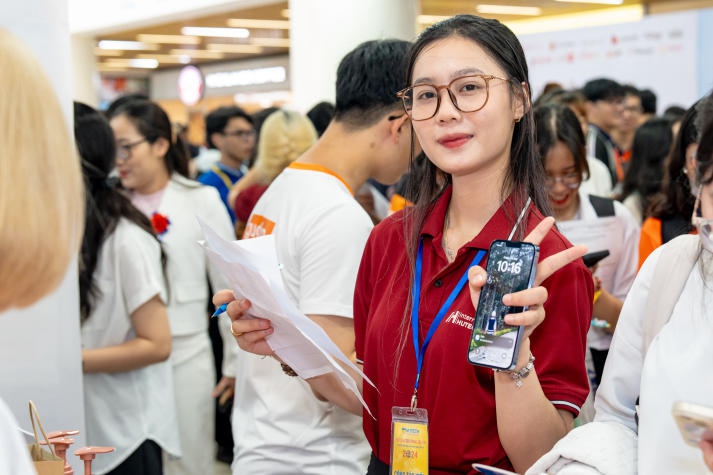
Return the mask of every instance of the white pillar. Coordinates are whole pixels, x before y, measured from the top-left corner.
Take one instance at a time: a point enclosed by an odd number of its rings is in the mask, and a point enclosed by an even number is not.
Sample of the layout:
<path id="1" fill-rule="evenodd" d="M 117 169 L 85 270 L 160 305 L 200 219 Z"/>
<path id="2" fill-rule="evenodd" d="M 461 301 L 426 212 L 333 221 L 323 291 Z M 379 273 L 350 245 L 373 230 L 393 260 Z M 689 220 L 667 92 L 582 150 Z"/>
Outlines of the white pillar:
<path id="1" fill-rule="evenodd" d="M 415 37 L 418 8 L 418 0 L 289 0 L 290 20 L 290 80 L 293 97 L 292 108 L 305 112 L 318 102 L 325 100 L 334 102 L 336 72 L 339 63 L 343 56 L 359 44 L 368 40 L 394 38 L 412 41 Z"/>
<path id="2" fill-rule="evenodd" d="M 95 40 L 89 35 L 75 34 L 71 36 L 71 50 L 72 96 L 73 100 L 80 101 L 97 109 L 99 102 L 98 92 L 99 90 L 99 76 L 97 70 L 97 62 L 94 54 L 95 44 Z"/>
<path id="3" fill-rule="evenodd" d="M 78 429 L 83 433 L 76 437 L 73 449 L 85 445 L 82 377 L 81 368 L 81 348 L 79 328 L 77 264 L 71 266 L 63 282 L 57 290 L 30 308 L 0 313 L 0 395 L 11 409 L 22 428 L 31 431 L 27 403 L 30 398 L 37 404 L 45 430 Z M 33 50 L 55 87 L 71 128 L 70 45 L 67 0 L 26 0 L 0 3 L 0 26 L 6 28 L 24 41 Z M 82 464 L 72 454 L 70 457 L 75 473 L 83 473 Z"/>

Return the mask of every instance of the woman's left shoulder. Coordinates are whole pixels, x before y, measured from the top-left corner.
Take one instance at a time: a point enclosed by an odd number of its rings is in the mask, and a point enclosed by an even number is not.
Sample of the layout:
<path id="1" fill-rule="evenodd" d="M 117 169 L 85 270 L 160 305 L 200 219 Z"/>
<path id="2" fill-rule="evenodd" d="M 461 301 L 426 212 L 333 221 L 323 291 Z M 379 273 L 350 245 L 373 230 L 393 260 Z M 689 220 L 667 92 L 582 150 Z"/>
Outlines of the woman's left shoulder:
<path id="1" fill-rule="evenodd" d="M 174 173 L 171 178 L 171 182 L 178 187 L 187 189 L 192 190 L 196 190 L 200 189 L 205 186 L 199 182 L 183 176 L 177 173 Z"/>

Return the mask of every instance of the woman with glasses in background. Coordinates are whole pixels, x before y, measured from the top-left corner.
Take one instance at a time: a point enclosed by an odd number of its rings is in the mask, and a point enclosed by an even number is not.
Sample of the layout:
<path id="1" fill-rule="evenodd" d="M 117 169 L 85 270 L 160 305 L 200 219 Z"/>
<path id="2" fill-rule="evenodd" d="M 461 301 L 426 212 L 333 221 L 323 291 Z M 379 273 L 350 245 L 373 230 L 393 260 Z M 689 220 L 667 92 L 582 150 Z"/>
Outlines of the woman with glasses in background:
<path id="1" fill-rule="evenodd" d="M 214 436 L 214 403 L 210 391 L 215 384 L 215 369 L 209 336 L 207 311 L 209 294 L 208 277 L 214 288 L 223 288 L 227 285 L 218 271 L 207 265 L 205 253 L 198 243 L 203 237 L 198 218 L 229 241 L 234 235 L 231 221 L 216 189 L 188 179 L 188 159 L 180 139 L 173 137 L 171 124 L 165 112 L 156 103 L 144 100 L 130 100 L 114 109 L 109 119 L 117 144 L 116 168 L 122 185 L 132 203 L 150 219 L 166 255 L 167 307 L 172 339 L 171 359 L 181 451 L 181 458 L 169 457 L 164 461 L 164 473 L 168 475 L 213 474 L 215 457 Z M 227 328 L 226 320 L 224 352 L 235 347 Z M 234 376 L 234 369 L 226 368 L 232 358 L 224 358 L 223 375 Z M 234 378 L 227 378 L 219 384 L 234 382 Z"/>
<path id="2" fill-rule="evenodd" d="M 546 104 L 535 109 L 537 147 L 546 175 L 545 183 L 548 199 L 559 230 L 573 243 L 586 245 L 590 252 L 609 250 L 609 256 L 602 260 L 592 269 L 595 283 L 593 322 L 588 334 L 588 343 L 595 373 L 593 383 L 593 389 L 599 383 L 613 332 L 615 328 L 622 304 L 636 275 L 638 260 L 639 225 L 629 211 L 620 203 L 610 199 L 587 194 L 579 189 L 582 181 L 588 174 L 585 138 L 576 115 L 566 106 L 555 104 Z"/>
<path id="3" fill-rule="evenodd" d="M 523 471 L 571 429 L 589 389 L 583 363 L 593 294 L 591 275 L 578 259 L 584 252 L 583 247 L 572 247 L 540 210 L 548 210 L 542 167 L 536 156 L 527 67 L 524 53 L 515 35 L 499 21 L 459 14 L 425 29 L 408 54 L 408 85 L 399 94 L 427 160 L 412 194 L 415 204 L 388 217 L 373 229 L 364 251 L 354 293 L 355 358 L 375 386 L 359 384 L 370 413 L 363 413 L 363 428 L 373 451 L 368 474 L 408 473 L 433 474 L 473 473 L 474 462 Z M 486 280 L 484 259 L 477 261 L 481 250 L 487 251 L 494 239 L 512 239 L 538 243 L 541 255 L 533 288 L 503 296 L 505 306 L 527 306 L 528 310 L 503 316 L 505 323 L 523 327 L 523 339 L 513 370 L 494 371 L 488 367 L 469 364 L 467 357 L 480 291 Z M 264 338 L 273 330 L 263 318 L 243 318 L 249 306 L 243 300 L 227 307 L 241 348 L 259 354 L 273 353 Z M 428 447 L 416 441 L 418 451 L 392 445 L 392 412 L 413 408 L 427 412 Z M 316 395 L 360 415 L 361 402 L 331 373 L 307 379 Z M 412 424 L 397 434 L 424 434 L 424 425 Z M 231 297 L 225 293 L 216 296 L 216 304 Z"/>

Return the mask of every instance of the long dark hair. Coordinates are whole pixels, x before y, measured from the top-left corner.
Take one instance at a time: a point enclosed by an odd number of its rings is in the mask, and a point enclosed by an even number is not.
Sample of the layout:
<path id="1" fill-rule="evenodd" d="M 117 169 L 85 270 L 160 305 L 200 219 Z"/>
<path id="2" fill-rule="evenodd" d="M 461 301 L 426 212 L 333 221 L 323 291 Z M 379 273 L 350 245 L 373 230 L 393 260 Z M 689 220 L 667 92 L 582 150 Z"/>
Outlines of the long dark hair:
<path id="1" fill-rule="evenodd" d="M 189 156 L 186 145 L 179 135 L 174 135 L 171 123 L 165 111 L 157 103 L 147 100 L 134 99 L 126 101 L 118 106 L 111 112 L 110 119 L 118 116 L 125 115 L 143 137 L 152 145 L 160 138 L 167 140 L 169 147 L 164 160 L 169 177 L 174 171 L 189 179 Z"/>
<path id="2" fill-rule="evenodd" d="M 586 141 L 579 120 L 573 111 L 567 106 L 554 103 L 546 103 L 535 108 L 534 113 L 536 128 L 537 148 L 540 159 L 544 166 L 547 153 L 559 142 L 563 142 L 573 156 L 575 168 L 581 179 L 589 178 L 589 170 L 586 155 Z"/>
<path id="3" fill-rule="evenodd" d="M 661 188 L 663 177 L 663 165 L 665 158 L 669 155 L 673 139 L 670 120 L 663 118 L 651 118 L 638 128 L 635 134 L 632 149 L 631 159 L 623 180 L 622 191 L 617 198 L 622 201 L 637 190 L 641 194 L 642 202 L 641 211 L 643 215 L 649 208 L 652 198 Z"/>
<path id="4" fill-rule="evenodd" d="M 148 233 L 154 236 L 154 231 L 148 218 L 132 205 L 130 201 L 115 188 L 115 181 L 108 178 L 113 167 L 116 151 L 113 133 L 108 123 L 100 113 L 85 104 L 74 102 L 74 132 L 77 149 L 80 157 L 86 192 L 86 224 L 80 254 L 79 286 L 80 296 L 80 312 L 82 324 L 88 318 L 99 292 L 94 280 L 94 274 L 100 249 L 106 238 L 113 233 L 120 218 L 126 218 L 140 227 Z"/>
<path id="5" fill-rule="evenodd" d="M 664 172 L 660 191 L 652 197 L 648 214 L 653 217 L 660 218 L 677 215 L 684 217 L 688 220 L 692 214 L 695 198 L 692 194 L 689 179 L 684 173 L 686 165 L 686 149 L 692 144 L 697 143 L 698 130 L 696 124 L 698 113 L 696 107 L 699 101 L 686 111 L 681 120 L 680 126 L 675 138 L 669 154 L 664 163 Z"/>
<path id="6" fill-rule="evenodd" d="M 528 198 L 532 198 L 534 205 L 545 214 L 549 214 L 549 207 L 544 185 L 544 173 L 541 161 L 537 159 L 533 113 L 529 103 L 531 97 L 526 59 L 520 43 L 511 30 L 498 21 L 470 15 L 458 15 L 435 24 L 423 31 L 411 48 L 408 55 L 407 81 L 411 81 L 416 60 L 424 49 L 432 43 L 450 37 L 461 37 L 475 42 L 487 52 L 507 74 L 512 94 L 523 100 L 525 112 L 521 120 L 515 123 L 511 146 L 509 166 L 501 192 L 503 202 L 510 189 L 514 195 L 511 206 L 504 211 L 513 224 Z M 414 198 L 415 207 L 407 211 L 406 228 L 408 254 L 413 264 L 417 248 L 420 231 L 426 216 L 439 196 L 451 182 L 451 176 L 440 171 L 429 159 L 422 170 L 414 170 L 416 164 L 412 157 L 411 164 L 412 176 L 419 177 L 418 182 L 411 181 L 407 194 Z M 523 238 L 527 224 L 524 220 L 515 238 Z"/>

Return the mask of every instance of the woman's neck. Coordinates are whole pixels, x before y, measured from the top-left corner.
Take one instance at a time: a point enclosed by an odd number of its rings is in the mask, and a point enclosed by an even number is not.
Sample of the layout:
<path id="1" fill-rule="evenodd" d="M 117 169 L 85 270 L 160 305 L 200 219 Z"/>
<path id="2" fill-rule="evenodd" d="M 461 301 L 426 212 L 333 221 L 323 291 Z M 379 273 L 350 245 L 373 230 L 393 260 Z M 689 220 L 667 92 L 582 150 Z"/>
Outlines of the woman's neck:
<path id="1" fill-rule="evenodd" d="M 158 175 L 148 182 L 140 187 L 136 187 L 135 191 L 143 195 L 149 195 L 158 192 L 166 187 L 170 179 L 170 175 L 166 172 Z"/>
<path id="2" fill-rule="evenodd" d="M 456 250 L 479 234 L 501 205 L 503 199 L 508 193 L 502 194 L 503 177 L 453 178 L 452 194 L 444 223 L 444 232 L 449 248 Z"/>

